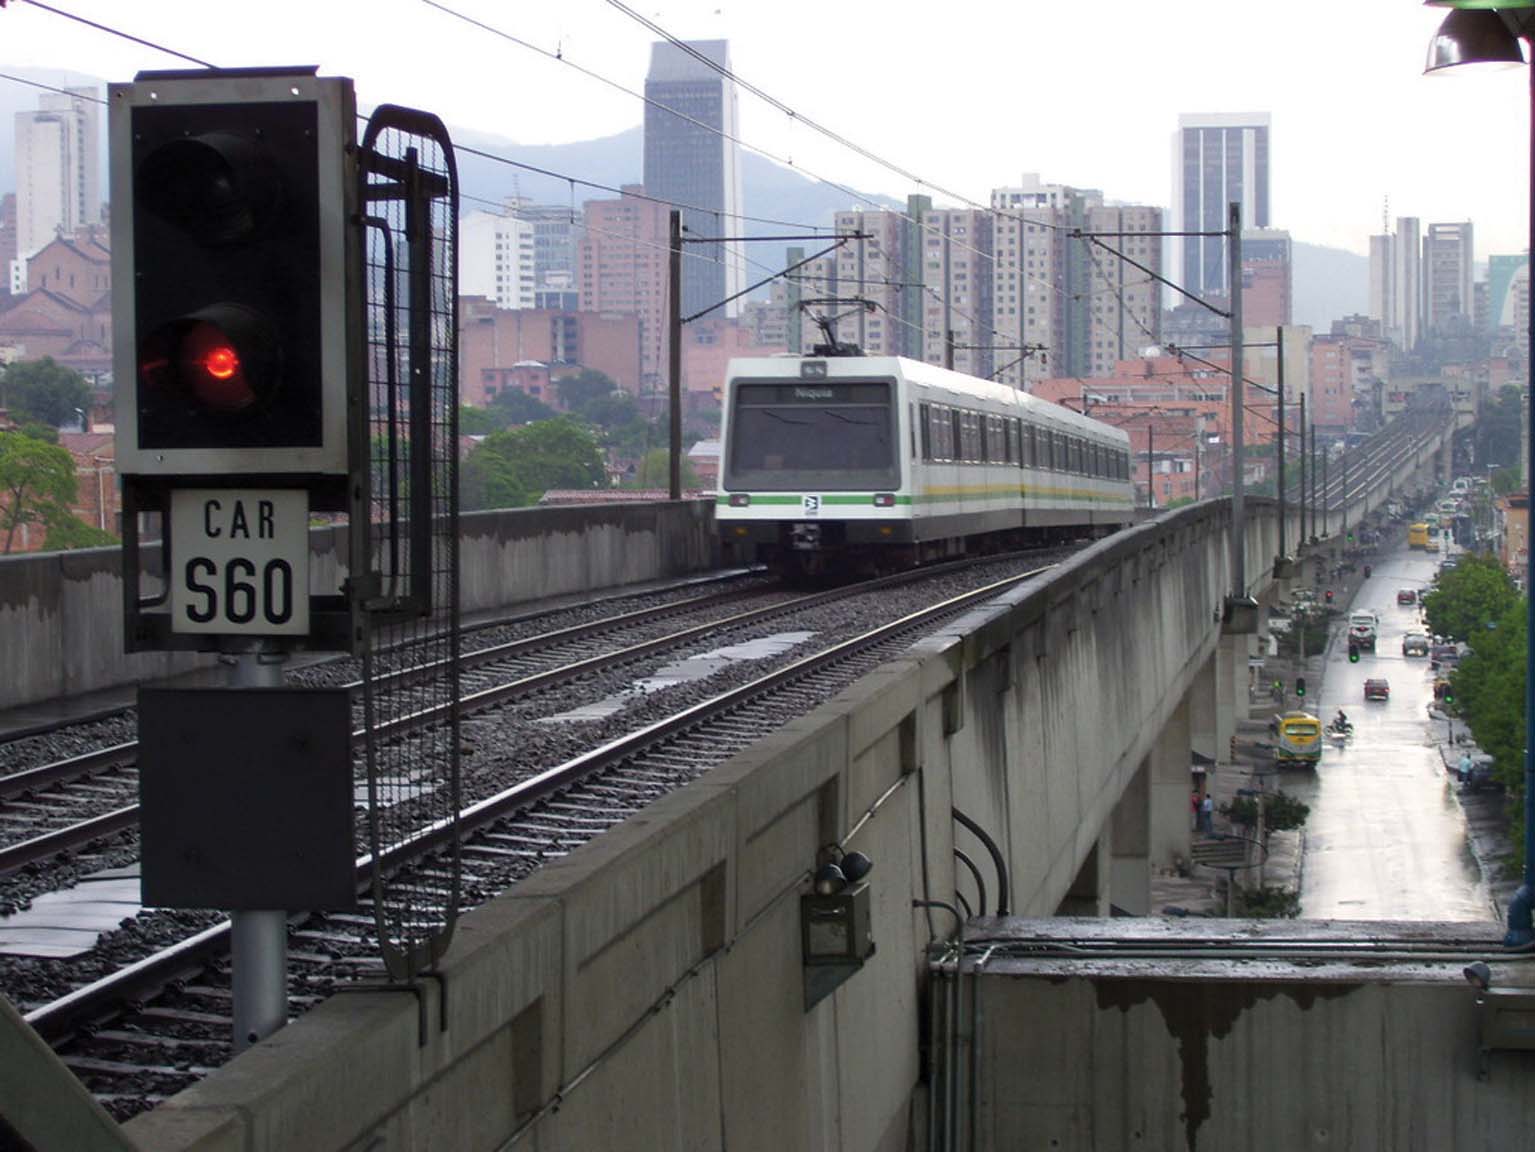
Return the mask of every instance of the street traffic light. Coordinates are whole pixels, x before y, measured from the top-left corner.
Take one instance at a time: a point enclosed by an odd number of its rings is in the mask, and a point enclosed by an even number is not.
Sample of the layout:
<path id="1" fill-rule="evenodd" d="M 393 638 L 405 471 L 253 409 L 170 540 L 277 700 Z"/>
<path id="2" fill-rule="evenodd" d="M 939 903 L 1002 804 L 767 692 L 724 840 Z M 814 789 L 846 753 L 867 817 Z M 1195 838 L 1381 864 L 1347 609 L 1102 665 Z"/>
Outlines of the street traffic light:
<path id="1" fill-rule="evenodd" d="M 1302 676 L 1297 676 L 1295 682 L 1295 695 L 1299 698 L 1304 698 L 1306 694 L 1306 679 Z"/>
<path id="2" fill-rule="evenodd" d="M 355 109 L 350 82 L 301 70 L 251 70 L 147 74 L 111 89 L 113 268 L 119 469 L 126 475 L 205 476 L 254 473 L 346 476 L 348 341 L 358 339 L 360 312 L 349 302 L 361 278 L 355 271 L 353 144 Z"/>
<path id="3" fill-rule="evenodd" d="M 1325 592 L 1325 602 L 1329 604 L 1333 603 L 1334 597 L 1334 591 L 1328 588 Z"/>
<path id="4" fill-rule="evenodd" d="M 1348 645 L 1348 658 L 1350 663 L 1358 663 L 1360 656 L 1360 651 L 1357 643 L 1351 641 Z"/>

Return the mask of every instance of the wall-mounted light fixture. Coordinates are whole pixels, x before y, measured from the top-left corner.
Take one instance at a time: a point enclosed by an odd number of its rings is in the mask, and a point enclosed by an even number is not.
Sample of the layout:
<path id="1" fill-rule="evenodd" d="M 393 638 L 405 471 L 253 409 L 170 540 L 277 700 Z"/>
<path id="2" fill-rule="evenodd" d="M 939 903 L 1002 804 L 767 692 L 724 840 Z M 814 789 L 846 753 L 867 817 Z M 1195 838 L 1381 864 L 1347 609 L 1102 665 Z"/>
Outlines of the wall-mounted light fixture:
<path id="1" fill-rule="evenodd" d="M 871 926 L 871 894 L 866 878 L 873 868 L 873 861 L 862 852 L 845 852 L 832 844 L 821 850 L 819 863 L 812 880 L 812 891 L 800 896 L 800 913 L 805 1007 L 807 1011 L 858 971 L 875 949 Z"/>

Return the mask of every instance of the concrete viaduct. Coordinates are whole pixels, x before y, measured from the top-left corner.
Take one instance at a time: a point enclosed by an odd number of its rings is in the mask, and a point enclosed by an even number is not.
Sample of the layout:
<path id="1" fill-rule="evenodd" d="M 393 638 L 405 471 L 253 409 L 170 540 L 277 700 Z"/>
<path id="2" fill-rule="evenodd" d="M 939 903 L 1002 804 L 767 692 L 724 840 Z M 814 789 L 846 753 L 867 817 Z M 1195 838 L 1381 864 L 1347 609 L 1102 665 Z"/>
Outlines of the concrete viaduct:
<path id="1" fill-rule="evenodd" d="M 165 1152 L 451 1149 L 834 1149 L 881 1152 L 938 1147 L 1163 1147 L 1164 1143 L 1073 1138 L 1051 1144 L 1008 1099 L 1051 1096 L 1050 1039 L 1034 1021 L 1048 1019 L 1080 1048 L 1092 1010 L 1064 975 L 1027 985 L 1028 995 L 990 999 L 988 1058 L 1012 1058 L 1031 1045 L 1028 1084 L 1010 1082 L 1006 1064 L 972 1065 L 979 1142 L 945 1142 L 954 1107 L 930 1093 L 937 1059 L 931 1009 L 958 926 L 942 905 L 979 898 L 954 849 L 986 862 L 990 851 L 959 819 L 984 830 L 1010 883 L 1014 916 L 1107 916 L 1111 908 L 1147 913 L 1152 869 L 1189 853 L 1190 754 L 1226 760 L 1235 719 L 1246 712 L 1250 636 L 1225 632 L 1221 612 L 1231 589 L 1231 502 L 1219 498 L 1178 509 L 1102 541 L 954 624 L 701 780 L 465 916 L 420 1018 L 415 997 L 384 992 L 337 996 L 123 1130 L 128 1147 Z M 806 1008 L 798 903 L 821 847 L 857 829 L 848 845 L 871 856 L 873 956 L 831 995 Z M 1446 421 L 1360 481 L 1336 512 L 1353 524 L 1395 492 L 1447 471 L 1452 429 Z M 1272 602 L 1281 525 L 1273 501 L 1249 498 L 1245 553 L 1249 595 Z M 647 515 L 685 551 L 700 545 L 701 509 L 675 505 Z M 464 563 L 531 564 L 486 523 L 483 558 L 467 543 Z M 46 627 L 15 597 L 0 605 L 0 632 Z M 586 566 L 623 562 L 611 539 Z M 1182 1148 L 1178 1091 L 1157 1080 L 1169 1100 Z"/>

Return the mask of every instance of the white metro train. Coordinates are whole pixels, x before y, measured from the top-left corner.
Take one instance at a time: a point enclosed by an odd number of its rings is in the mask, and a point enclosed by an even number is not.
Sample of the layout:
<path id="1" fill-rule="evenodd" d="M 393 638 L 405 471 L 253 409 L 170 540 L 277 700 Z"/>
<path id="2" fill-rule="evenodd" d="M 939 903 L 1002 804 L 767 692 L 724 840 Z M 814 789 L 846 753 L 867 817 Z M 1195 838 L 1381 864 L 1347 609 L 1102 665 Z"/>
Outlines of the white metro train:
<path id="1" fill-rule="evenodd" d="M 846 355 L 734 359 L 730 363 L 725 387 L 716 516 L 726 562 L 763 562 L 796 575 L 908 566 L 986 546 L 1010 546 L 1107 532 L 1132 520 L 1133 499 L 1128 435 L 1117 429 L 1005 386 L 903 358 Z"/>

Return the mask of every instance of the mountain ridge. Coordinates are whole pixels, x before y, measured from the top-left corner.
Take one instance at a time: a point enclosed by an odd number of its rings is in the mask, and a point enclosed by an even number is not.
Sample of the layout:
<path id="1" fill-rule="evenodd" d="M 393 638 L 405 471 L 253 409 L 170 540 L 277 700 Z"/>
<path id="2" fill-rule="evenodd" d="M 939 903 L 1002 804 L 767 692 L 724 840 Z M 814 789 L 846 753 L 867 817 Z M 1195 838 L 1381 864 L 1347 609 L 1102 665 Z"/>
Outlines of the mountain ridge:
<path id="1" fill-rule="evenodd" d="M 585 199 L 613 195 L 592 184 L 615 188 L 639 182 L 643 165 L 643 130 L 637 126 L 618 133 L 585 141 L 546 145 L 524 145 L 492 132 L 451 128 L 456 145 L 476 150 L 458 153 L 463 208 L 501 207 L 508 196 L 521 195 L 540 203 L 569 204 L 574 212 Z M 741 151 L 744 209 L 750 231 L 777 230 L 787 223 L 831 228 L 836 211 L 871 206 L 904 209 L 903 199 L 855 190 L 856 197 L 747 150 Z M 1333 320 L 1368 308 L 1368 258 L 1352 252 L 1307 243 L 1293 237 L 1292 320 L 1326 334 Z M 14 123 L 14 113 L 36 109 L 39 90 L 15 83 L 0 85 L 0 123 Z M 786 242 L 748 244 L 749 280 L 783 268 Z M 60 87 L 93 84 L 106 91 L 101 79 L 62 69 L 24 69 L 26 77 Z M 0 192 L 15 189 L 13 136 L 8 147 L 0 138 Z M 107 134 L 104 114 L 100 134 L 104 195 Z M 494 157 L 513 160 L 543 172 L 517 167 Z M 572 182 L 564 174 L 579 174 L 582 182 Z"/>

